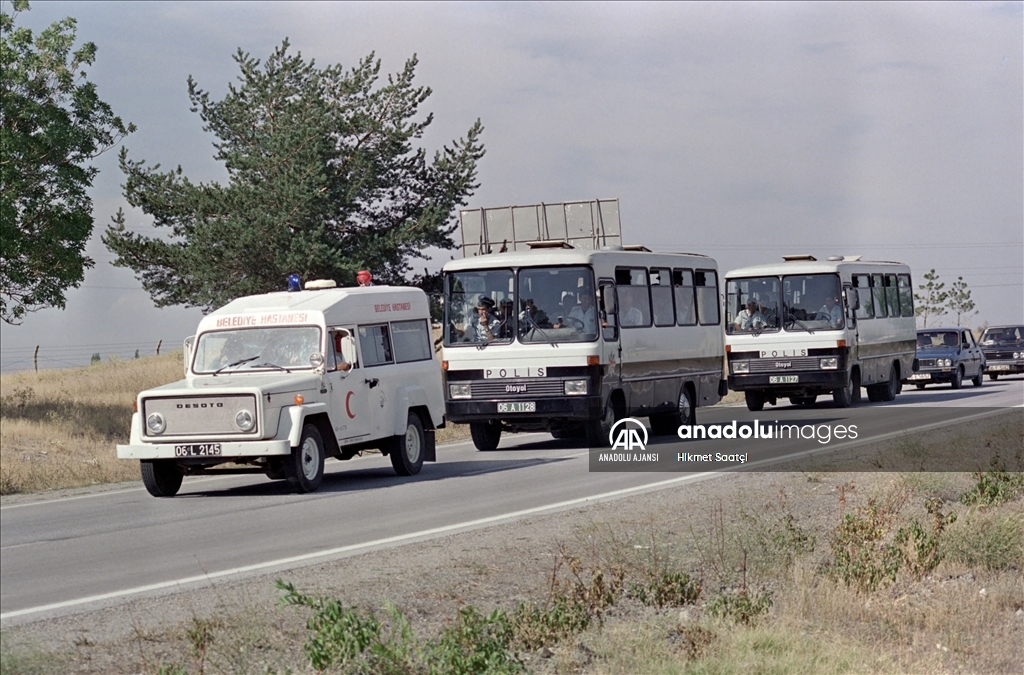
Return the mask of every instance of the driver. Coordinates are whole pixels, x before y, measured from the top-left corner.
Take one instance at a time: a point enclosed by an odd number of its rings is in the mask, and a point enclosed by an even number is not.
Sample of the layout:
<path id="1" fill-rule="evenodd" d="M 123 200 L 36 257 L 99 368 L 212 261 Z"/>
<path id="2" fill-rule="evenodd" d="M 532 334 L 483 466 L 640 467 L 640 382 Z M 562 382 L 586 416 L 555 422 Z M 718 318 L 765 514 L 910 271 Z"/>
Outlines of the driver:
<path id="1" fill-rule="evenodd" d="M 762 329 L 765 324 L 764 318 L 759 309 L 755 300 L 751 299 L 746 303 L 745 308 L 738 313 L 734 322 L 734 326 L 739 330 L 750 331 Z"/>
<path id="2" fill-rule="evenodd" d="M 597 330 L 597 321 L 596 310 L 593 296 L 588 293 L 582 293 L 580 299 L 580 304 L 572 307 L 568 314 L 569 319 L 573 319 L 578 322 L 577 327 L 582 323 L 582 328 L 581 332 L 587 334 L 596 334 Z M 554 325 L 554 328 L 560 328 L 573 325 L 574 321 L 565 321 L 564 319 Z"/>

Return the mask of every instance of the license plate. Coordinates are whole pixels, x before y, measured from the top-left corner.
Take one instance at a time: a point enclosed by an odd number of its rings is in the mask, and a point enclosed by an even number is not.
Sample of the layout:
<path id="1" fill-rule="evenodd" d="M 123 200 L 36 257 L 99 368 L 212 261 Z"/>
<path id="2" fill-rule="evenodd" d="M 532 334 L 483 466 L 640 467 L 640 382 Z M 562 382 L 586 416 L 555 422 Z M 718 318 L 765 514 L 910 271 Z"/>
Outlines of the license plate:
<path id="1" fill-rule="evenodd" d="M 932 375 L 926 374 L 922 374 L 918 373 L 920 374 L 915 374 L 911 375 L 908 379 L 912 381 L 919 380 L 930 380 Z"/>
<path id="2" fill-rule="evenodd" d="M 193 444 L 175 445 L 175 456 L 181 457 L 200 456 L 220 456 L 222 451 L 221 443 L 209 443 L 207 444 Z"/>
<path id="3" fill-rule="evenodd" d="M 790 384 L 799 382 L 799 376 L 793 375 L 787 375 L 783 376 L 769 376 L 769 384 Z"/>
<path id="4" fill-rule="evenodd" d="M 1011 366 L 1007 365 L 991 365 L 990 367 L 989 365 L 989 370 L 998 371 L 1005 370 L 1009 370 Z"/>
<path id="5" fill-rule="evenodd" d="M 536 412 L 536 402 L 514 402 L 512 403 L 497 403 L 497 413 L 529 413 Z"/>

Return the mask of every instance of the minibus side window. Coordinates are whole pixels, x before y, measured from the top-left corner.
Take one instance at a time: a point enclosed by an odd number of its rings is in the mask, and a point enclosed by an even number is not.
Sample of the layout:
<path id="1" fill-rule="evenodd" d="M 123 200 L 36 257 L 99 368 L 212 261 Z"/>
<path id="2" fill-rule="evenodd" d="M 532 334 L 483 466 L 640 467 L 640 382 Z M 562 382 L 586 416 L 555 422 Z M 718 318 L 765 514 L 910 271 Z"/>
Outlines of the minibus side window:
<path id="1" fill-rule="evenodd" d="M 650 275 L 652 307 L 654 326 L 673 326 L 675 321 L 673 302 L 673 293 L 671 279 L 671 273 L 670 269 L 652 268 Z"/>
<path id="2" fill-rule="evenodd" d="M 647 327 L 651 326 L 651 305 L 648 284 L 648 277 L 646 268 L 618 268 L 616 272 L 616 280 L 618 300 L 618 311 L 619 323 L 622 328 Z"/>
<path id="3" fill-rule="evenodd" d="M 915 316 L 913 302 L 913 292 L 911 282 L 911 278 L 909 274 L 900 274 L 898 277 L 899 291 L 899 300 L 902 317 L 911 317 Z"/>
<path id="4" fill-rule="evenodd" d="M 699 321 L 703 325 L 718 325 L 720 321 L 719 300 L 717 281 L 717 273 L 713 270 L 696 270 L 695 275 L 695 283 L 697 294 L 697 305 Z"/>
<path id="5" fill-rule="evenodd" d="M 889 313 L 889 317 L 898 317 L 901 315 L 899 301 L 899 291 L 897 285 L 897 277 L 893 273 L 885 276 L 886 295 Z"/>
<path id="6" fill-rule="evenodd" d="M 874 314 L 876 318 L 884 318 L 887 316 L 886 307 L 886 299 L 883 281 L 883 275 L 879 274 L 873 274 L 871 279 L 872 283 L 872 294 L 875 313 Z"/>
<path id="7" fill-rule="evenodd" d="M 874 317 L 873 304 L 868 274 L 859 274 L 852 277 L 853 286 L 858 289 L 860 307 L 856 310 L 855 315 L 858 320 L 866 319 L 870 319 Z"/>
<path id="8" fill-rule="evenodd" d="M 696 320 L 694 287 L 693 280 L 693 272 L 689 269 L 674 269 L 673 274 L 673 285 L 675 298 L 677 325 L 696 325 Z"/>

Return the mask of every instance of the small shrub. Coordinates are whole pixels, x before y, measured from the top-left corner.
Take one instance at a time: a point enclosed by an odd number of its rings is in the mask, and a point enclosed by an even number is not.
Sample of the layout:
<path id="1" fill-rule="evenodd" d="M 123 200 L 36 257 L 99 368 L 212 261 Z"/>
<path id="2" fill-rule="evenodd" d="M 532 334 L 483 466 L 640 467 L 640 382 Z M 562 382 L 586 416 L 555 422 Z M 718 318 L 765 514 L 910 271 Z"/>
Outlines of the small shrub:
<path id="1" fill-rule="evenodd" d="M 658 577 L 651 579 L 645 584 L 631 584 L 629 595 L 646 605 L 653 606 L 660 608 L 668 606 L 682 606 L 695 603 L 701 594 L 702 586 L 699 581 L 691 579 L 688 574 L 680 572 L 662 572 Z"/>
<path id="2" fill-rule="evenodd" d="M 916 519 L 909 526 L 898 529 L 894 542 L 901 547 L 903 559 L 911 573 L 920 578 L 934 570 L 941 560 L 940 547 L 940 536 L 947 526 L 956 520 L 956 513 L 943 514 L 941 510 L 942 504 L 941 499 L 929 499 L 926 503 L 926 508 L 932 516 L 932 527 L 927 531 Z"/>
<path id="3" fill-rule="evenodd" d="M 882 501 L 871 499 L 854 513 L 845 514 L 840 523 L 833 531 L 831 545 L 832 559 L 829 569 L 830 576 L 862 591 L 874 591 L 884 583 L 894 581 L 903 559 L 902 552 L 898 546 L 888 541 L 894 522 L 906 500 L 906 492 L 899 490 Z"/>
<path id="4" fill-rule="evenodd" d="M 1024 568 L 1024 514 L 1014 513 L 1007 515 L 987 509 L 982 512 L 970 512 L 947 531 L 940 543 L 940 551 L 944 558 L 972 567 L 981 567 L 991 570 L 1019 570 Z"/>
<path id="5" fill-rule="evenodd" d="M 622 593 L 624 573 L 618 566 L 611 569 L 609 579 L 603 569 L 596 567 L 590 570 L 589 580 L 578 557 L 567 555 L 564 550 L 557 559 L 551 577 L 548 597 L 545 603 L 520 603 L 511 615 L 511 625 L 515 641 L 526 649 L 535 649 L 561 641 L 588 628 L 594 619 L 600 621 L 606 609 L 614 604 Z M 563 566 L 568 567 L 568 575 L 564 579 L 560 574 Z"/>
<path id="6" fill-rule="evenodd" d="M 972 505 L 991 506 L 1013 500 L 1024 493 L 1024 473 L 1004 471 L 996 458 L 993 462 L 993 470 L 986 472 L 978 472 L 974 474 L 976 481 L 972 488 L 961 495 L 960 500 L 965 505 Z"/>
<path id="7" fill-rule="evenodd" d="M 455 622 L 447 627 L 437 642 L 431 644 L 429 648 L 429 674 L 434 675 L 475 675 L 481 673 L 500 674 L 524 672 L 524 666 L 509 650 L 512 634 L 512 627 L 508 617 L 502 610 L 496 610 L 486 617 L 482 616 L 473 606 L 461 608 Z"/>
<path id="8" fill-rule="evenodd" d="M 707 609 L 712 616 L 726 619 L 736 623 L 751 625 L 761 616 L 767 614 L 773 603 L 773 593 L 769 590 L 751 592 L 747 589 L 741 588 L 734 592 L 725 592 L 714 597 L 709 603 Z"/>
<path id="9" fill-rule="evenodd" d="M 312 666 L 319 672 L 331 667 L 343 667 L 356 659 L 373 643 L 380 640 L 381 624 L 372 613 L 362 617 L 355 607 L 346 607 L 337 600 L 323 597 L 314 598 L 299 593 L 292 584 L 277 580 L 277 589 L 285 591 L 282 602 L 290 605 L 307 607 L 313 611 L 307 622 L 307 627 L 311 632 L 304 645 L 304 650 Z"/>

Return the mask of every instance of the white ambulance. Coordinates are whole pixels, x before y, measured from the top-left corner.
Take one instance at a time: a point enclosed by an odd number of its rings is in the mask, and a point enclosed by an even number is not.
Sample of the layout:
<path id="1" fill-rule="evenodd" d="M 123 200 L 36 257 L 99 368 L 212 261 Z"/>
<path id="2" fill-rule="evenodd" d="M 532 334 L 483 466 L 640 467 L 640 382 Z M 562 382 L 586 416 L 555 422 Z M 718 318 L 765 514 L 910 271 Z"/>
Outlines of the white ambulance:
<path id="1" fill-rule="evenodd" d="M 130 444 L 117 446 L 118 458 L 140 460 L 143 482 L 153 497 L 175 496 L 185 475 L 256 472 L 287 481 L 299 492 L 313 492 L 321 485 L 326 457 L 347 460 L 368 449 L 378 449 L 389 456 L 398 475 L 418 474 L 424 461 L 435 461 L 434 429 L 445 425 L 440 363 L 434 358 L 427 296 L 420 289 L 400 287 L 336 288 L 334 281 L 312 281 L 303 289 L 239 298 L 201 319 L 196 335 L 185 342 L 185 380 L 139 393 L 132 422 Z"/>

